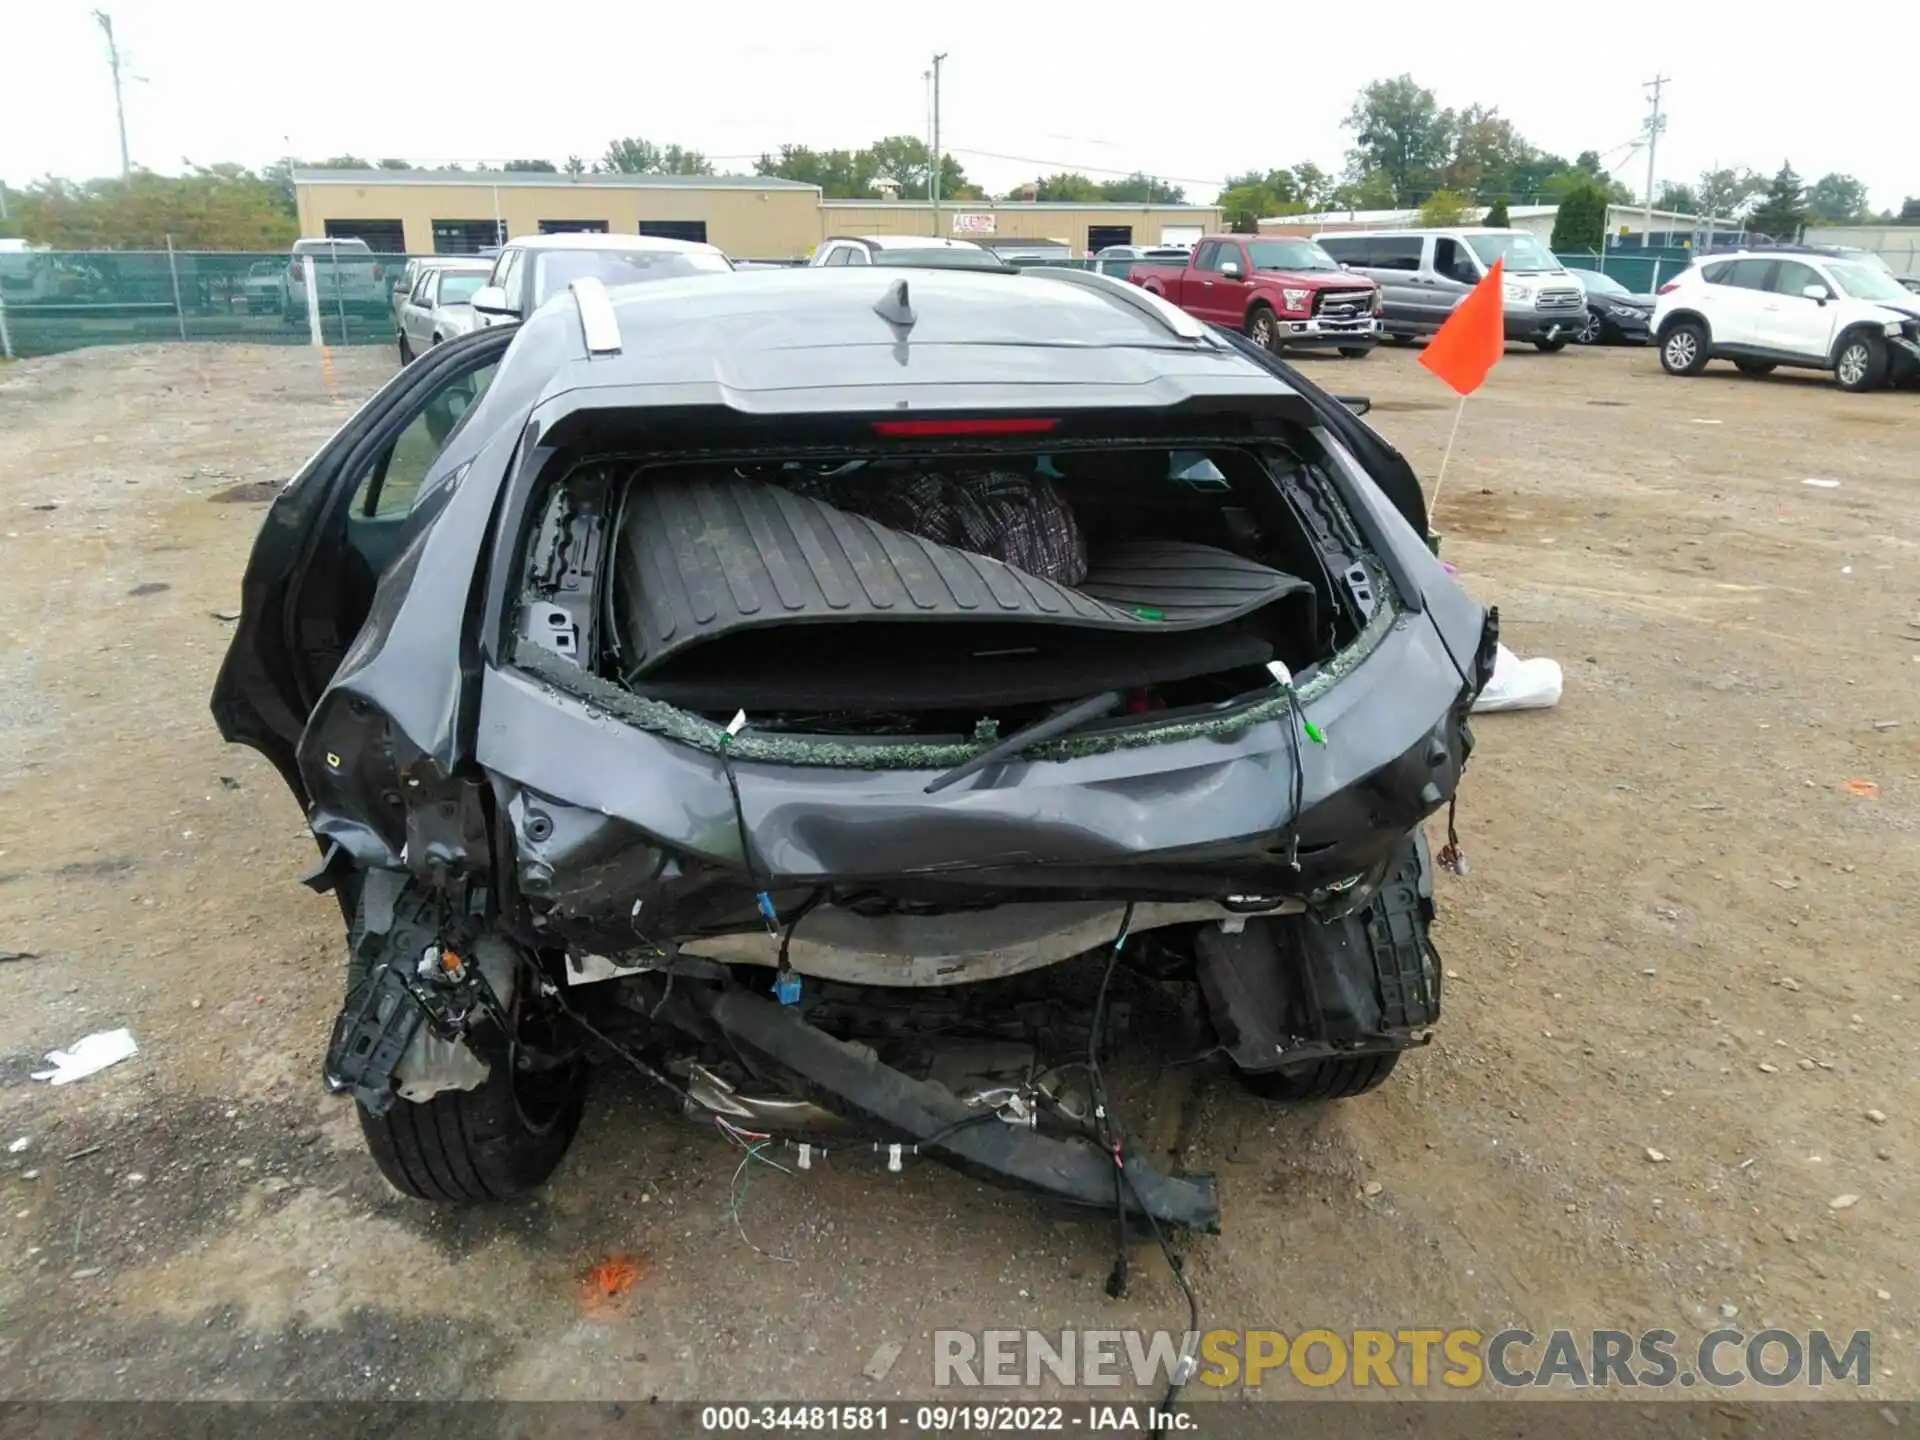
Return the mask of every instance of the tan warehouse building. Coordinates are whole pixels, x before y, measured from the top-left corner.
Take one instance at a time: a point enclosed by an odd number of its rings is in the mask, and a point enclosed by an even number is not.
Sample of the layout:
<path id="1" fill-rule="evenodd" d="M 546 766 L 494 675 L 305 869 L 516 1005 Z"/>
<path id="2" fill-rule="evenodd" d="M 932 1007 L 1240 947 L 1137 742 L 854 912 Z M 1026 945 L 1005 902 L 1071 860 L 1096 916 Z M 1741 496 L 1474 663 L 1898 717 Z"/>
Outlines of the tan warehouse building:
<path id="1" fill-rule="evenodd" d="M 783 259 L 805 256 L 829 234 L 943 234 L 1006 246 L 1022 242 L 1055 241 L 1076 257 L 1109 245 L 1183 242 L 1220 227 L 1220 211 L 1207 206 L 946 201 L 937 210 L 925 201 L 828 201 L 817 186 L 765 176 L 563 175 L 535 172 L 302 170 L 294 176 L 302 236 L 359 237 L 381 252 L 471 254 L 509 236 L 568 231 L 598 231 L 707 241 L 740 258 Z"/>

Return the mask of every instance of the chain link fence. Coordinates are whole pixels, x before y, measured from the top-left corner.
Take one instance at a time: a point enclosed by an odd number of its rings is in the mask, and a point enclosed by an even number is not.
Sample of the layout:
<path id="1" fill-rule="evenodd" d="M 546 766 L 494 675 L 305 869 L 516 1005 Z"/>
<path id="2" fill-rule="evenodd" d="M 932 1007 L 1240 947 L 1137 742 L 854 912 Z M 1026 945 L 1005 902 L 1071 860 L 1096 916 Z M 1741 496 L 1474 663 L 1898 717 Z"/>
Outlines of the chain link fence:
<path id="1" fill-rule="evenodd" d="M 47 355 L 92 346 L 161 341 L 218 341 L 281 344 L 310 344 L 348 345 L 392 343 L 395 333 L 393 291 L 409 256 L 361 251 L 293 257 L 285 253 L 161 251 L 20 251 L 0 252 L 0 349 L 12 357 Z"/>

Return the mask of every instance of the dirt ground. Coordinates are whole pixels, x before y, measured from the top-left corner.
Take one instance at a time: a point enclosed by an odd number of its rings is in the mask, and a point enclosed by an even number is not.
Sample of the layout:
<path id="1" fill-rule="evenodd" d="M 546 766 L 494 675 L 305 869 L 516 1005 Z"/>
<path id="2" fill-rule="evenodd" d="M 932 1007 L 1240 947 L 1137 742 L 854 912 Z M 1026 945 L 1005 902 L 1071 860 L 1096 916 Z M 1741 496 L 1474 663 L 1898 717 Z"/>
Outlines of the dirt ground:
<path id="1" fill-rule="evenodd" d="M 1153 1132 L 1222 1182 L 1225 1234 L 1180 1242 L 1209 1327 L 1565 1326 L 1873 1330 L 1874 1395 L 1920 1397 L 1912 1337 L 1920 1325 L 1920 959 L 1906 934 L 1920 889 L 1920 541 L 1915 522 L 1920 395 L 1845 396 L 1824 379 L 1666 378 L 1648 351 L 1513 352 L 1467 409 L 1435 520 L 1467 586 L 1500 609 L 1510 645 L 1564 662 L 1567 695 L 1556 711 L 1483 717 L 1460 811 L 1471 874 L 1439 877 L 1448 998 L 1439 1038 L 1372 1096 L 1324 1107 L 1272 1108 L 1218 1076 L 1158 1088 Z M 922 1163 L 897 1177 L 861 1163 L 754 1175 L 735 1216 L 727 1202 L 738 1151 L 661 1110 L 634 1080 L 604 1075 L 573 1154 L 536 1200 L 457 1214 L 397 1198 L 365 1159 L 348 1102 L 323 1095 L 317 1072 L 342 968 L 337 910 L 295 883 L 315 859 L 294 805 L 264 761 L 220 743 L 205 706 L 268 492 L 391 370 L 389 353 L 176 345 L 78 353 L 0 369 L 0 1317 L 0 1395 L 16 1397 L 882 1397 L 930 1392 L 934 1328 L 1185 1327 L 1181 1300 L 1151 1246 L 1138 1247 L 1129 1299 L 1104 1296 L 1112 1229 Z M 1375 420 L 1431 484 L 1455 409 L 1408 351 L 1314 365 L 1315 377 L 1376 399 Z M 114 1069 L 58 1090 L 27 1079 L 46 1051 L 124 1025 L 141 1051 Z M 633 1264 L 633 1287 L 609 1299 L 582 1284 L 610 1256 Z M 887 1341 L 905 1348 L 883 1382 L 861 1372 Z"/>

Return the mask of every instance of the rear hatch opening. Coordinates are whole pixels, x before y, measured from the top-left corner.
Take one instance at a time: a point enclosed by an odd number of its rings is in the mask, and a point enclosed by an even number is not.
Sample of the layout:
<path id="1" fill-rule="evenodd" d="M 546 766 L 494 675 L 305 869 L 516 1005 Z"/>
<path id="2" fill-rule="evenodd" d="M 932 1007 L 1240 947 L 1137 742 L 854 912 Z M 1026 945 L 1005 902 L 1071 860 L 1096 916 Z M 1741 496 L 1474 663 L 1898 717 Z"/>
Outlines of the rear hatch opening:
<path id="1" fill-rule="evenodd" d="M 1246 724 L 1284 708 L 1275 679 L 1293 676 L 1303 697 L 1369 650 L 1390 619 L 1387 582 L 1301 435 L 1297 446 L 1261 441 L 987 441 L 966 448 L 877 445 L 828 452 L 575 457 L 536 511 L 515 627 L 514 662 L 641 726 L 710 748 L 733 724 L 735 753 L 791 762 L 884 768 L 951 763 L 1090 697 L 1112 694 L 1108 709 L 1076 727 L 1071 754 Z"/>

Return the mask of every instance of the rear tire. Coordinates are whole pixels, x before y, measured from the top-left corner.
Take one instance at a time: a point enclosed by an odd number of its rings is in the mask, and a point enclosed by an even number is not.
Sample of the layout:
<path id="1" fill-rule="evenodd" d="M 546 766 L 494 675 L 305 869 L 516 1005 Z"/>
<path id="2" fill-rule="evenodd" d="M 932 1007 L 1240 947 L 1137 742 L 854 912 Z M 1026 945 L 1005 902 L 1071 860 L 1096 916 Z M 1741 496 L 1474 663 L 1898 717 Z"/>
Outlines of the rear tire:
<path id="1" fill-rule="evenodd" d="M 1704 326 L 1695 321 L 1683 321 L 1669 328 L 1660 338 L 1660 358 L 1663 369 L 1670 374 L 1688 376 L 1698 375 L 1705 367 L 1709 358 L 1708 336 Z"/>
<path id="2" fill-rule="evenodd" d="M 1589 310 L 1588 315 L 1580 330 L 1575 337 L 1576 342 L 1583 346 L 1595 346 L 1602 343 L 1604 336 L 1604 323 L 1597 312 Z"/>
<path id="3" fill-rule="evenodd" d="M 1883 338 L 1870 333 L 1846 336 L 1836 357 L 1835 375 L 1840 388 L 1851 393 L 1860 393 L 1880 388 L 1885 382 L 1889 364 L 1888 353 Z"/>
<path id="4" fill-rule="evenodd" d="M 1760 378 L 1771 374 L 1777 367 L 1775 363 L 1751 360 L 1740 360 L 1735 362 L 1735 368 L 1740 374 L 1753 378 Z"/>
<path id="5" fill-rule="evenodd" d="M 408 343 L 406 336 L 403 334 L 398 337 L 398 349 L 401 366 L 409 365 L 415 357 Z"/>
<path id="6" fill-rule="evenodd" d="M 1339 354 L 1344 358 L 1351 360 L 1365 360 L 1371 353 L 1373 347 L 1339 347 Z"/>
<path id="7" fill-rule="evenodd" d="M 1256 305 L 1249 313 L 1246 321 L 1245 332 L 1248 338 L 1265 350 L 1276 354 L 1280 352 L 1279 329 L 1273 310 L 1265 305 Z"/>
<path id="8" fill-rule="evenodd" d="M 1293 1071 L 1243 1073 L 1241 1077 L 1249 1090 L 1265 1099 L 1283 1101 L 1319 1101 L 1349 1098 L 1375 1089 L 1391 1075 L 1402 1052 L 1390 1052 L 1322 1060 Z"/>
<path id="9" fill-rule="evenodd" d="M 1565 339 L 1556 338 L 1554 339 L 1538 339 L 1533 342 L 1536 348 L 1543 353 L 1556 353 L 1566 348 L 1569 342 Z"/>

